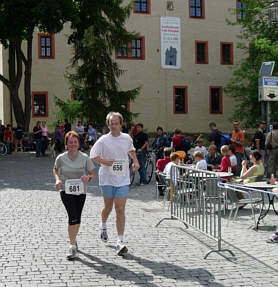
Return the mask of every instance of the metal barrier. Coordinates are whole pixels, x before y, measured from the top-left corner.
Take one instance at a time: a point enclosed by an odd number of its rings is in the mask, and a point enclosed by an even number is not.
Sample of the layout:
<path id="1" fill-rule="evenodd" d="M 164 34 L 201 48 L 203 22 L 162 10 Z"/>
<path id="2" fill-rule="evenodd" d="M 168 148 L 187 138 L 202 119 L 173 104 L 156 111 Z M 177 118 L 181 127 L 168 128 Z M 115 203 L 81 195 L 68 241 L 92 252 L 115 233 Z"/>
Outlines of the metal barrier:
<path id="1" fill-rule="evenodd" d="M 231 250 L 222 248 L 221 225 L 221 216 L 225 209 L 225 198 L 224 193 L 220 192 L 218 187 L 218 183 L 220 180 L 214 172 L 193 169 L 185 166 L 172 166 L 171 170 L 170 187 L 169 191 L 170 197 L 171 216 L 168 218 L 164 218 L 157 223 L 156 227 L 165 220 L 180 220 L 187 228 L 190 226 L 196 229 L 207 236 L 217 241 L 217 249 L 209 251 L 204 258 L 205 259 L 212 253 L 228 252 L 233 256 L 235 256 Z"/>

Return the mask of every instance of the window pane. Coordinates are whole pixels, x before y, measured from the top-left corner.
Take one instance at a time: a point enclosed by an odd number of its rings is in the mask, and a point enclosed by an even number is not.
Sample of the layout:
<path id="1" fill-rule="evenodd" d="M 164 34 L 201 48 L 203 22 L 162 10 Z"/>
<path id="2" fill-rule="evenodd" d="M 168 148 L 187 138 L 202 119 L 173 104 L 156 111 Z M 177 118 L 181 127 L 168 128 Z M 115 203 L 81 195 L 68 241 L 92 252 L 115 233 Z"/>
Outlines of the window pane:
<path id="1" fill-rule="evenodd" d="M 44 58 L 45 54 L 45 49 L 43 48 L 41 48 L 41 56 L 43 56 Z"/>
<path id="2" fill-rule="evenodd" d="M 197 46 L 197 63 L 206 63 L 206 44 L 198 43 Z"/>
<path id="3" fill-rule="evenodd" d="M 51 55 L 51 48 L 47 48 L 46 51 L 46 56 L 50 57 Z"/>
<path id="4" fill-rule="evenodd" d="M 202 16 L 201 12 L 201 8 L 197 8 L 196 11 L 196 15 L 197 17 L 201 17 Z"/>
<path id="5" fill-rule="evenodd" d="M 219 113 L 221 112 L 220 105 L 220 89 L 218 88 L 212 88 L 211 91 L 211 113 Z"/>
<path id="6" fill-rule="evenodd" d="M 40 38 L 41 44 L 41 46 L 45 46 L 45 38 L 43 37 Z"/>
<path id="7" fill-rule="evenodd" d="M 41 94 L 37 95 L 34 95 L 34 114 L 37 116 L 45 116 L 46 114 L 46 95 L 42 95 Z"/>
<path id="8" fill-rule="evenodd" d="M 136 49 L 134 47 L 132 50 L 132 57 L 136 57 Z"/>
<path id="9" fill-rule="evenodd" d="M 199 7 L 201 7 L 201 0 L 196 0 L 196 4 L 195 5 Z"/>
<path id="10" fill-rule="evenodd" d="M 229 44 L 223 44 L 222 47 L 222 60 L 223 64 L 231 64 L 231 45 Z"/>
<path id="11" fill-rule="evenodd" d="M 137 48 L 141 48 L 141 40 L 139 40 L 141 39 L 137 40 Z"/>
<path id="12" fill-rule="evenodd" d="M 183 88 L 176 88 L 175 91 L 175 112 L 180 113 L 185 113 L 185 89 Z"/>

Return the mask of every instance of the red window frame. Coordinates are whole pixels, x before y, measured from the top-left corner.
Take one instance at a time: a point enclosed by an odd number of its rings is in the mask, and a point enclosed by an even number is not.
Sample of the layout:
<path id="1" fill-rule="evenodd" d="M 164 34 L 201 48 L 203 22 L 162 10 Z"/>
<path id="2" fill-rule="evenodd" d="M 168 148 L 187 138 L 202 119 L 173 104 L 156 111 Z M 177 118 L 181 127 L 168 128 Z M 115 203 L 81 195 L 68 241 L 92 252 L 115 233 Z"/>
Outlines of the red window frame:
<path id="1" fill-rule="evenodd" d="M 41 59 L 55 59 L 55 39 L 54 34 L 49 34 L 39 33 L 38 36 L 38 58 Z M 51 54 L 50 58 L 49 56 L 41 56 L 41 37 L 50 37 L 51 39 Z"/>
<path id="2" fill-rule="evenodd" d="M 133 60 L 145 60 L 145 38 L 144 36 L 140 36 L 136 38 L 136 40 L 139 39 L 141 40 L 141 58 L 133 57 L 132 54 L 132 43 L 130 42 L 128 43 L 127 48 L 127 56 L 118 56 L 118 52 L 116 49 L 115 53 L 115 57 L 116 59 Z"/>
<path id="3" fill-rule="evenodd" d="M 189 14 L 189 18 L 192 19 L 205 19 L 205 0 L 201 0 L 202 11 L 202 15 L 201 17 L 197 17 L 191 16 L 191 9 L 190 0 L 188 0 Z"/>
<path id="4" fill-rule="evenodd" d="M 234 63 L 234 53 L 233 42 L 220 42 L 220 61 L 221 65 L 233 65 Z M 227 63 L 229 64 L 223 62 L 223 53 L 222 49 L 223 45 L 230 45 L 230 63 Z"/>
<path id="5" fill-rule="evenodd" d="M 200 41 L 196 40 L 195 43 L 195 64 L 207 64 L 209 63 L 208 54 L 208 41 Z M 205 44 L 205 62 L 198 62 L 198 58 L 197 49 L 198 44 Z"/>
<path id="6" fill-rule="evenodd" d="M 210 114 L 223 114 L 223 87 L 221 86 L 210 86 L 209 89 L 210 87 L 209 100 L 210 110 Z M 220 90 L 219 107 L 220 108 L 219 112 L 213 112 L 212 109 L 212 89 L 218 89 Z"/>
<path id="7" fill-rule="evenodd" d="M 135 10 L 135 0 L 133 0 L 133 13 L 136 14 L 141 14 L 150 15 L 151 13 L 151 0 L 147 0 L 147 12 L 139 12 Z"/>
<path id="8" fill-rule="evenodd" d="M 48 116 L 48 92 L 44 91 L 39 91 L 37 92 L 32 92 L 32 118 L 47 118 Z M 35 115 L 34 106 L 34 96 L 37 95 L 45 95 L 46 102 L 45 115 Z"/>
<path id="9" fill-rule="evenodd" d="M 186 86 L 173 86 L 173 113 L 176 114 L 187 114 L 188 112 L 188 87 Z M 176 109 L 176 90 L 177 88 L 182 89 L 186 90 L 185 91 L 185 99 L 184 104 L 185 104 L 184 108 L 185 112 L 177 112 Z"/>

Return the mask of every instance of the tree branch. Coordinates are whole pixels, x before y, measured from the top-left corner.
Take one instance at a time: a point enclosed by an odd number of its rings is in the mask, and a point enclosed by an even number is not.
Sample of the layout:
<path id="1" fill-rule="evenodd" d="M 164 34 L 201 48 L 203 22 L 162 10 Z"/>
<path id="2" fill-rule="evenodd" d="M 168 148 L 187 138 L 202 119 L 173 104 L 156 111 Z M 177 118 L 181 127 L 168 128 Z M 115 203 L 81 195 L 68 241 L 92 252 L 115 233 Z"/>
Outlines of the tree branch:
<path id="1" fill-rule="evenodd" d="M 2 75 L 0 73 L 0 81 L 2 81 L 10 90 L 10 81 Z"/>

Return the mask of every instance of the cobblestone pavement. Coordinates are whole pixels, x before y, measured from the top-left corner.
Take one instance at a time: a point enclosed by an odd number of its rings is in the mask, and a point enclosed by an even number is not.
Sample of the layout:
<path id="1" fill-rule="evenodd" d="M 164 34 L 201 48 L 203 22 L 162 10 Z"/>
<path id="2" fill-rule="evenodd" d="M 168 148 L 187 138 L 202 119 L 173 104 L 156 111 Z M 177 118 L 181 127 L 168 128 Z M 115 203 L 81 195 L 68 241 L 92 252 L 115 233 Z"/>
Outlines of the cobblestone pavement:
<path id="1" fill-rule="evenodd" d="M 249 228 L 251 221 L 247 213 L 248 209 L 241 214 L 239 221 L 230 223 L 228 227 L 224 218 L 223 223 L 223 235 L 226 246 L 236 253 L 236 260 L 216 254 L 210 255 L 207 260 L 202 259 L 206 252 L 215 246 L 215 243 L 191 228 L 186 230 L 180 222 L 166 221 L 155 229 L 155 224 L 170 213 L 163 206 L 161 202 L 156 202 L 154 194 L 154 184 L 141 187 L 132 187 L 126 210 L 127 216 L 126 234 L 125 239 L 129 248 L 129 254 L 124 258 L 116 256 L 114 246 L 116 238 L 115 215 L 114 210 L 108 222 L 109 244 L 103 244 L 99 238 L 100 211 L 102 207 L 102 199 L 98 193 L 97 182 L 90 186 L 83 214 L 81 228 L 78 238 L 80 252 L 78 260 L 68 262 L 65 258 L 68 247 L 66 212 L 60 200 L 59 193 L 54 191 L 52 174 L 53 158 L 35 158 L 33 154 L 16 154 L 0 158 L 0 216 L 2 224 L 0 235 L 0 286 L 149 286 L 153 287 L 168 286 L 278 286 L 278 244 L 268 244 L 264 242 L 272 232 L 277 219 L 273 213 L 266 218 L 259 231 L 255 231 Z"/>

